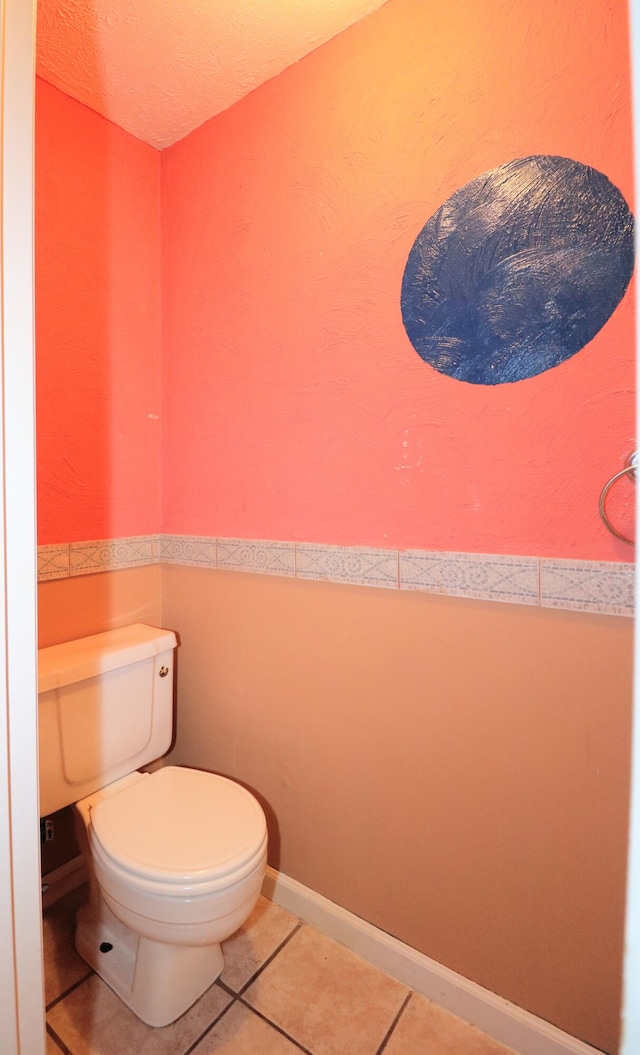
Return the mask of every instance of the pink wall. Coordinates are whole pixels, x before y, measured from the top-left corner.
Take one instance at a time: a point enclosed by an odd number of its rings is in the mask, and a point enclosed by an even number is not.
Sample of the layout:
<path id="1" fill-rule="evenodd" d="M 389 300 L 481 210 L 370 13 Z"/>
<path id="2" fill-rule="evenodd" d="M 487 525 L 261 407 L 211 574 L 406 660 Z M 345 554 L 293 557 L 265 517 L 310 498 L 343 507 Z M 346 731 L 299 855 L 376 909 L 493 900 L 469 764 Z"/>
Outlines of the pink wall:
<path id="1" fill-rule="evenodd" d="M 626 10 L 601 0 L 580 9 L 543 0 L 514 11 L 507 0 L 435 6 L 412 0 L 390 0 L 384 7 L 161 155 L 39 80 L 37 100 L 37 270 L 39 541 L 45 543 L 167 532 L 617 560 L 631 552 L 607 534 L 596 512 L 600 490 L 634 446 L 633 322 L 631 289 L 593 341 L 564 364 L 524 382 L 488 387 L 454 381 L 421 362 L 405 334 L 400 311 L 400 286 L 408 252 L 424 223 L 451 193 L 486 170 L 531 153 L 559 154 L 598 168 L 631 200 L 631 161 Z M 611 495 L 612 520 L 630 534 L 632 485 L 624 484 Z M 160 418 L 161 293 L 163 303 L 164 419 Z"/>
<path id="2" fill-rule="evenodd" d="M 159 530 L 160 390 L 160 154 L 38 78 L 36 104 L 36 272 L 38 496 L 39 540 L 41 544 L 144 534 Z"/>
<path id="3" fill-rule="evenodd" d="M 566 363 L 529 380 L 490 388 L 454 381 L 425 365 L 410 345 L 400 318 L 400 285 L 409 250 L 422 226 L 447 197 L 469 180 L 509 160 L 536 153 L 559 154 L 598 168 L 632 201 L 626 7 L 606 2 L 556 5 L 555 1 L 427 4 L 420 0 L 390 0 L 383 8 L 163 153 L 164 445 L 163 527 L 167 532 L 584 558 L 629 559 L 630 550 L 609 537 L 597 516 L 600 489 L 634 447 L 633 313 L 630 291 L 594 340 Z M 613 498 L 612 517 L 629 532 L 630 485 Z"/>

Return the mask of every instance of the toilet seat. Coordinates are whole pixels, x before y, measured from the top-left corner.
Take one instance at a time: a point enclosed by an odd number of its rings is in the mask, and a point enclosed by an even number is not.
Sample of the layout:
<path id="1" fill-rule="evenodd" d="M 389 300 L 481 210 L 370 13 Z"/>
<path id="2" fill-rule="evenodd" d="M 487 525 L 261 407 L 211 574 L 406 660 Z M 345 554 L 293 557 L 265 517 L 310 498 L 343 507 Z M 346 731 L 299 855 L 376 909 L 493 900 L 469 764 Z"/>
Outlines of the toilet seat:
<path id="1" fill-rule="evenodd" d="M 237 883 L 261 863 L 266 852 L 267 834 L 264 813 L 253 795 L 236 782 L 220 776 L 187 768 L 169 766 L 150 774 L 140 774 L 140 778 L 93 805 L 90 814 L 90 839 L 92 850 L 104 869 L 134 889 L 170 898 L 200 897 Z"/>

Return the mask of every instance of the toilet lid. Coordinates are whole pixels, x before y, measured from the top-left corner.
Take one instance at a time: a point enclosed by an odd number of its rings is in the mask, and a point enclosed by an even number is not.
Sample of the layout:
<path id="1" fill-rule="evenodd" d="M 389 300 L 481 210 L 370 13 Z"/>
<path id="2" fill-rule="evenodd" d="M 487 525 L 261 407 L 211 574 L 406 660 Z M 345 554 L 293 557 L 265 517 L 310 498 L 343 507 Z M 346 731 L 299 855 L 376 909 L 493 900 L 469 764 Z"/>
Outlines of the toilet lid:
<path id="1" fill-rule="evenodd" d="M 217 775 L 181 767 L 165 767 L 96 804 L 91 811 L 92 834 L 108 858 L 135 875 L 149 879 L 162 878 L 164 883 L 193 884 L 206 883 L 214 874 L 218 878 L 237 872 L 263 850 L 266 839 L 266 824 L 263 811 L 253 795 L 233 781 Z"/>

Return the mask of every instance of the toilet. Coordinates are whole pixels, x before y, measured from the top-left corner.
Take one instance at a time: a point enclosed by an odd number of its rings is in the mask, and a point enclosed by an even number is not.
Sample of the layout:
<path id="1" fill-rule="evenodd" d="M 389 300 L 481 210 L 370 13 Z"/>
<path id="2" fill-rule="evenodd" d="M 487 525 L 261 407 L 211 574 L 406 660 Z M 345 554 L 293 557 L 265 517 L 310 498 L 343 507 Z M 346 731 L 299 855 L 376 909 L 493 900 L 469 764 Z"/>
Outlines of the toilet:
<path id="1" fill-rule="evenodd" d="M 166 766 L 149 773 L 140 770 L 169 751 L 173 734 L 173 662 L 176 639 L 173 632 L 137 624 L 38 650 L 38 699 L 41 817 L 73 803 L 77 837 L 89 874 L 89 899 L 78 912 L 75 943 L 80 955 L 144 1023 L 163 1027 L 183 1014 L 217 978 L 225 965 L 220 944 L 242 926 L 253 909 L 261 889 L 267 861 L 267 831 L 264 813 L 254 796 L 241 785 L 220 775 L 184 767 Z"/>

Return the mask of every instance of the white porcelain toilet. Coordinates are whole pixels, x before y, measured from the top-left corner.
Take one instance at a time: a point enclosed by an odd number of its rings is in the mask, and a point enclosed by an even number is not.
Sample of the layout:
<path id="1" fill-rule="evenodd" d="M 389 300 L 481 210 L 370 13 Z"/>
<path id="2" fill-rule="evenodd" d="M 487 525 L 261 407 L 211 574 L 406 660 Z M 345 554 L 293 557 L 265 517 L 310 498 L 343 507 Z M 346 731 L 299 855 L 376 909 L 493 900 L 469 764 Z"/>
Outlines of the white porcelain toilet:
<path id="1" fill-rule="evenodd" d="M 90 898 L 78 913 L 75 943 L 79 953 L 144 1023 L 160 1027 L 178 1018 L 218 978 L 224 963 L 220 944 L 244 923 L 257 901 L 266 867 L 267 835 L 265 816 L 257 800 L 244 787 L 224 777 L 188 768 L 168 766 L 149 774 L 138 769 L 162 756 L 170 747 L 173 729 L 173 651 L 176 645 L 174 633 L 139 624 L 39 650 L 40 813 L 44 817 L 74 802 L 78 839 L 89 870 Z"/>

